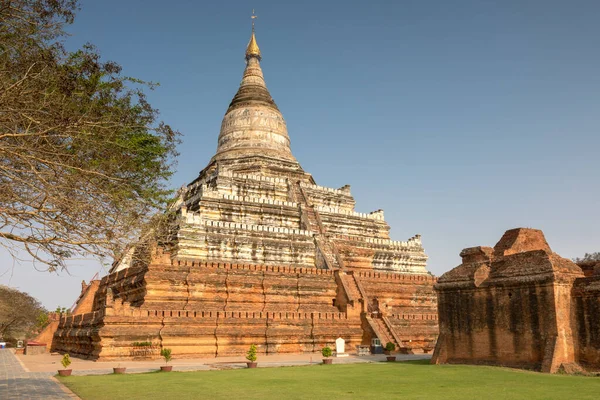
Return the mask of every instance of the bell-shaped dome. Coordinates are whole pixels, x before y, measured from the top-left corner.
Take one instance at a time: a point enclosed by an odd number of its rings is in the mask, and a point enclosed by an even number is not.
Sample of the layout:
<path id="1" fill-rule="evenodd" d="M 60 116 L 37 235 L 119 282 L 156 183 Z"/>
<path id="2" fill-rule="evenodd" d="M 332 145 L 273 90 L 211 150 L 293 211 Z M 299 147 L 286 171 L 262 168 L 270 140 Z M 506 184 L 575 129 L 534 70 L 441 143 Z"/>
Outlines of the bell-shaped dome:
<path id="1" fill-rule="evenodd" d="M 290 148 L 290 142 L 285 121 L 282 115 L 267 89 L 260 65 L 261 56 L 253 30 L 246 52 L 246 66 L 240 86 L 231 102 L 222 122 L 218 143 L 217 151 L 212 160 L 234 159 L 258 156 L 273 158 L 286 161 L 296 162 Z"/>

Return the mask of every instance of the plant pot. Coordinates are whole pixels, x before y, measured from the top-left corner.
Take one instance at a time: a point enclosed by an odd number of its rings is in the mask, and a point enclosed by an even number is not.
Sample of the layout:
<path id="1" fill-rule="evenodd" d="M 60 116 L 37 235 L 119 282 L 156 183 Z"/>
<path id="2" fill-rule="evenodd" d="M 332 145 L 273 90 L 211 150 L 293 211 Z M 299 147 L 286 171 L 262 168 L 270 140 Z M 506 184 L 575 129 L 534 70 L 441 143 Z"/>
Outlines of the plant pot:
<path id="1" fill-rule="evenodd" d="M 325 358 L 324 360 L 323 358 L 323 364 L 330 365 L 332 364 L 333 359 L 329 358 Z"/>
<path id="2" fill-rule="evenodd" d="M 386 358 L 388 362 L 392 362 L 396 361 L 396 356 L 387 356 Z"/>
<path id="3" fill-rule="evenodd" d="M 391 351 L 387 350 L 384 350 L 384 354 L 389 355 L 391 355 Z"/>
<path id="4" fill-rule="evenodd" d="M 60 376 L 71 376 L 72 370 L 73 369 L 64 369 L 62 370 L 58 370 L 59 377 Z"/>
<path id="5" fill-rule="evenodd" d="M 113 373 L 116 374 L 124 374 L 126 370 L 126 367 L 115 367 L 117 368 L 113 368 Z"/>
<path id="6" fill-rule="evenodd" d="M 246 363 L 248 368 L 257 368 L 257 362 L 248 362 Z"/>
<path id="7" fill-rule="evenodd" d="M 171 372 L 173 367 L 174 366 L 161 366 L 160 369 L 163 372 Z"/>

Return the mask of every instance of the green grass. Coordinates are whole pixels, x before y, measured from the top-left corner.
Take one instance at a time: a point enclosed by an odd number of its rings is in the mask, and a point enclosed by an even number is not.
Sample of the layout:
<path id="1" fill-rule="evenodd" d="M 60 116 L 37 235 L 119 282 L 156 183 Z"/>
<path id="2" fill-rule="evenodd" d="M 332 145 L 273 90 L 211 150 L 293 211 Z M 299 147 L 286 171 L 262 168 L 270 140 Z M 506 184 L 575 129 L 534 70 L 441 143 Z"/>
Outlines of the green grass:
<path id="1" fill-rule="evenodd" d="M 426 361 L 407 362 L 271 368 L 189 372 L 182 372 L 70 377 L 59 379 L 84 400 L 103 399 L 227 399 L 450 399 L 528 399 L 598 399 L 600 395 L 600 378 L 579 376 L 553 375 L 495 367 L 452 365 L 432 366 Z"/>

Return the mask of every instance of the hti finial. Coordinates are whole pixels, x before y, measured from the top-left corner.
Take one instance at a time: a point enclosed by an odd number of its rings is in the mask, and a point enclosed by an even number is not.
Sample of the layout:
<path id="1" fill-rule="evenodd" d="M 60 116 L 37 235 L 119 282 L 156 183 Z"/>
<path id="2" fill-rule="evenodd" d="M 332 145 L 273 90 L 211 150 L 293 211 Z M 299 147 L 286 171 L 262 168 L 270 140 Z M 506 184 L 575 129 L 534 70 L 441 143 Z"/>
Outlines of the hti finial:
<path id="1" fill-rule="evenodd" d="M 246 51 L 246 60 L 248 60 L 252 57 L 256 57 L 260 62 L 261 58 L 260 50 L 257 44 L 255 36 L 255 19 L 259 16 L 256 16 L 253 9 L 251 17 L 252 21 L 252 31 L 251 38 L 248 44 Z"/>
<path id="2" fill-rule="evenodd" d="M 256 14 L 255 16 L 255 11 L 253 8 L 251 17 L 252 21 L 252 32 L 254 32 L 255 28 L 255 19 L 259 17 Z"/>

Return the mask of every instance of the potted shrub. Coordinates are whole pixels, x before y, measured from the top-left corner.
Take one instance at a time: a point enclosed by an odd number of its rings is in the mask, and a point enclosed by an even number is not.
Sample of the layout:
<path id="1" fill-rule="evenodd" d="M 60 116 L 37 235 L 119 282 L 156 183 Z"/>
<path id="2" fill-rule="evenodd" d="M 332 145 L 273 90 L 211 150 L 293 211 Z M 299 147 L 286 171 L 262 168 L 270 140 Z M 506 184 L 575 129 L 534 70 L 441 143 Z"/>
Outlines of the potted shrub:
<path id="1" fill-rule="evenodd" d="M 332 354 L 332 350 L 329 346 L 325 346 L 322 350 L 321 352 L 323 357 L 323 364 L 332 364 L 332 360 L 331 358 Z"/>
<path id="2" fill-rule="evenodd" d="M 65 369 L 59 370 L 58 371 L 59 375 L 62 376 L 70 376 L 72 371 L 72 369 L 67 369 L 67 368 L 71 363 L 70 357 L 68 353 L 65 353 L 62 358 L 61 363 Z"/>
<path id="3" fill-rule="evenodd" d="M 118 367 L 113 367 L 113 373 L 116 374 L 124 374 L 126 370 L 126 367 L 121 367 L 119 362 Z"/>
<path id="4" fill-rule="evenodd" d="M 250 368 L 256 368 L 257 366 L 257 361 L 256 363 L 257 357 L 257 349 L 256 345 L 252 344 L 249 349 L 246 355 L 246 359 L 250 362 L 247 362 L 247 367 Z"/>
<path id="5" fill-rule="evenodd" d="M 394 343 L 390 342 L 388 342 L 385 347 L 385 351 L 384 352 L 387 356 L 387 361 L 395 361 L 396 359 L 396 357 L 395 356 L 391 356 L 391 354 L 395 349 L 396 347 Z"/>
<path id="6" fill-rule="evenodd" d="M 166 365 L 167 364 L 172 360 L 171 349 L 167 348 L 162 348 L 160 354 L 165 360 Z M 160 366 L 161 371 L 165 372 L 169 372 L 172 371 L 173 366 L 171 365 Z"/>

